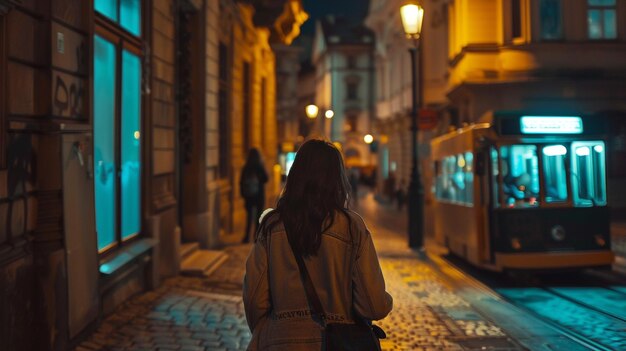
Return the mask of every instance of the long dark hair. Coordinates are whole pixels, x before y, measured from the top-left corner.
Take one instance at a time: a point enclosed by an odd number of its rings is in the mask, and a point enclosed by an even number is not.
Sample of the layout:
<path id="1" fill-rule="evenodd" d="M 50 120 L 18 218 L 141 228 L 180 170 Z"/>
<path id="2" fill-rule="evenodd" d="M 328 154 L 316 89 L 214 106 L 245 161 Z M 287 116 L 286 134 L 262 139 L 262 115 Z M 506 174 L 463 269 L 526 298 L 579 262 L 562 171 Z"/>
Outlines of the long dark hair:
<path id="1" fill-rule="evenodd" d="M 276 209 L 263 220 L 259 232 L 258 240 L 265 240 L 271 231 L 279 222 L 283 223 L 295 251 L 304 256 L 315 255 L 318 251 L 321 244 L 321 234 L 334 224 L 335 216 L 339 213 L 343 213 L 350 220 L 346 210 L 350 199 L 350 185 L 345 173 L 345 169 L 341 153 L 332 143 L 321 140 L 309 140 L 300 147 L 288 175 L 285 187 L 277 203 Z"/>
<path id="2" fill-rule="evenodd" d="M 248 152 L 248 153 L 245 164 L 244 165 L 244 170 L 247 170 L 256 168 L 260 166 L 262 166 L 262 161 L 260 151 L 256 148 L 251 148 Z"/>

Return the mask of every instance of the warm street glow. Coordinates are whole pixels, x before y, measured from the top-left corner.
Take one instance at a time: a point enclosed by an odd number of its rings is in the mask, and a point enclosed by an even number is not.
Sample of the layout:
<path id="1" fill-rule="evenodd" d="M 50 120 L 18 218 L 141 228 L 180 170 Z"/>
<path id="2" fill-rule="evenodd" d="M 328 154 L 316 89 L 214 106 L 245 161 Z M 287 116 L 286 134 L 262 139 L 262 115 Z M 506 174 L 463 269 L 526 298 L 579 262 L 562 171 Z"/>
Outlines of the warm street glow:
<path id="1" fill-rule="evenodd" d="M 333 118 L 334 116 L 334 111 L 332 110 L 327 110 L 325 113 L 325 117 L 329 119 Z"/>
<path id="2" fill-rule="evenodd" d="M 366 134 L 368 135 L 365 135 L 363 139 L 365 143 L 370 144 L 372 143 L 374 139 L 372 135 L 370 134 Z"/>
<path id="3" fill-rule="evenodd" d="M 415 3 L 408 3 L 410 4 L 403 5 L 400 10 L 401 12 L 402 23 L 406 34 L 408 38 L 414 39 L 418 39 L 420 37 L 422 26 L 424 13 L 424 9 L 420 6 Z"/>
<path id="4" fill-rule="evenodd" d="M 307 117 L 312 119 L 317 117 L 319 110 L 318 106 L 317 106 L 313 104 L 309 104 L 311 105 L 307 105 L 305 109 L 306 111 Z"/>

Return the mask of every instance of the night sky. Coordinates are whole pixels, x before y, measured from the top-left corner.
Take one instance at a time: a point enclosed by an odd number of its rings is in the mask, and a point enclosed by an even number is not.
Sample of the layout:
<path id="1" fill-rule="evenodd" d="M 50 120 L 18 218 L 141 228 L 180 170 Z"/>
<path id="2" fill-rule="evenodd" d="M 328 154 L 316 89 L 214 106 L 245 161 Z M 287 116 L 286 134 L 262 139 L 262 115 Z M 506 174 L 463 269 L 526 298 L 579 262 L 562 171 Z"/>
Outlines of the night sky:
<path id="1" fill-rule="evenodd" d="M 305 22 L 301 28 L 301 34 L 294 44 L 306 48 L 301 55 L 300 59 L 304 67 L 310 68 L 310 55 L 312 40 L 315 30 L 315 21 L 327 15 L 343 16 L 355 20 L 364 19 L 368 14 L 370 0 L 303 0 L 305 11 L 310 15 L 309 19 Z"/>
<path id="2" fill-rule="evenodd" d="M 305 10 L 309 13 L 310 17 L 301 28 L 304 35 L 314 35 L 315 21 L 320 18 L 328 14 L 341 15 L 354 19 L 364 18 L 367 14 L 370 0 L 303 0 Z"/>

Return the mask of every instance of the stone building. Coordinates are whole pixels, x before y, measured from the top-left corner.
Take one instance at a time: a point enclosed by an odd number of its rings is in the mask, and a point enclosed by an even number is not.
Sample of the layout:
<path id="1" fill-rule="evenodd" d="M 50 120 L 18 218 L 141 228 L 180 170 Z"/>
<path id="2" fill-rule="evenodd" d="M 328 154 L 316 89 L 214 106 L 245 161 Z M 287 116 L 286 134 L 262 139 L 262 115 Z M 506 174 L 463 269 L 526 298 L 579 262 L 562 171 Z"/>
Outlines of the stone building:
<path id="1" fill-rule="evenodd" d="M 182 266 L 198 273 L 221 258 L 219 251 L 208 251 L 243 237 L 243 210 L 238 189 L 238 178 L 248 147 L 260 147 L 270 172 L 276 162 L 275 56 L 270 43 L 289 43 L 298 32 L 302 9 L 300 1 L 168 0 L 153 1 L 1 0 L 0 5 L 0 216 L 0 338 L 3 350 L 67 350 L 98 323 L 100 319 L 133 294 L 159 285 L 161 279 L 178 273 Z M 267 189 L 270 196 L 277 188 L 274 176 Z"/>
<path id="2" fill-rule="evenodd" d="M 478 122 L 491 111 L 536 111 L 548 113 L 571 113 L 607 117 L 611 126 L 608 146 L 609 205 L 615 209 L 614 214 L 619 215 L 626 205 L 626 166 L 626 114 L 626 73 L 624 69 L 626 36 L 626 3 L 616 0 L 426 0 L 421 2 L 425 12 L 421 43 L 423 78 L 422 102 L 425 108 L 434 110 L 439 123 L 431 132 L 420 132 L 420 157 L 427 162 L 429 136 L 470 123 Z M 378 133 L 387 137 L 388 151 L 381 152 L 381 169 L 384 177 L 394 169 L 405 180 L 410 173 L 410 131 L 397 139 L 398 131 L 407 130 L 409 125 L 406 119 L 393 120 L 410 109 L 409 55 L 405 53 L 408 43 L 403 37 L 399 11 L 402 1 L 372 1 L 367 24 L 376 33 L 377 55 L 378 108 L 377 113 Z M 427 196 L 431 196 L 429 189 L 431 168 L 428 163 L 422 163 Z"/>
<path id="3" fill-rule="evenodd" d="M 363 137 L 372 132 L 372 121 L 374 109 L 374 63 L 373 59 L 374 41 L 374 34 L 360 22 L 351 19 L 329 15 L 317 21 L 312 51 L 312 62 L 315 67 L 315 104 L 321 109 L 316 122 L 317 132 L 334 142 L 341 143 L 346 162 L 350 166 L 372 166 L 375 162 L 368 145 L 364 142 Z M 334 116 L 330 119 L 324 118 L 325 111 L 330 109 L 334 111 Z"/>
<path id="4" fill-rule="evenodd" d="M 384 193 L 386 185 L 397 188 L 403 185 L 406 191 L 410 182 L 412 149 L 411 131 L 412 89 L 411 62 L 408 50 L 412 43 L 406 39 L 398 10 L 405 2 L 398 0 L 387 1 L 381 0 L 373 0 L 370 4 L 370 12 L 365 24 L 374 31 L 376 38 L 375 62 L 376 70 L 376 101 L 375 130 L 380 141 L 379 154 L 378 181 L 377 188 Z M 424 19 L 423 32 L 418 59 L 418 67 L 428 67 L 417 72 L 421 85 L 421 90 L 418 94 L 418 103 L 424 109 L 438 113 L 444 109 L 447 103 L 446 92 L 447 83 L 446 76 L 448 68 L 445 58 L 447 47 L 446 9 L 444 1 L 428 0 L 420 3 L 424 7 L 426 15 Z M 421 172 L 425 188 L 429 190 L 431 169 L 429 155 L 429 141 L 437 133 L 436 124 L 420 122 L 418 137 L 418 146 Z M 429 201 L 430 192 L 425 191 L 426 201 Z M 389 184 L 391 178 L 395 184 Z"/>

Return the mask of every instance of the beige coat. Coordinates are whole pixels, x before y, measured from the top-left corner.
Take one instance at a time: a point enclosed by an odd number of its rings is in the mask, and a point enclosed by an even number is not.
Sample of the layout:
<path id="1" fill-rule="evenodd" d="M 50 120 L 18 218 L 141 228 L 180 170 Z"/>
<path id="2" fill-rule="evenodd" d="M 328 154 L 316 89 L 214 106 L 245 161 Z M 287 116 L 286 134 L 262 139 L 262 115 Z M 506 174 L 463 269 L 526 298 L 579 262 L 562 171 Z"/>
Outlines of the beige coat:
<path id="1" fill-rule="evenodd" d="M 283 225 L 277 225 L 269 236 L 267 244 L 255 243 L 246 263 L 246 274 L 244 279 L 243 298 L 248 325 L 253 335 L 248 350 L 287 350 L 291 351 L 310 350 L 322 350 L 322 330 L 320 325 L 312 319 L 296 262 L 288 242 Z M 354 322 L 352 310 L 366 319 L 377 320 L 384 318 L 392 310 L 392 298 L 385 290 L 385 284 L 370 233 L 362 218 L 354 212 L 350 212 L 353 242 L 351 241 L 347 217 L 342 214 L 336 215 L 335 223 L 323 234 L 320 250 L 316 256 L 304 259 L 306 265 L 329 320 L 348 323 Z"/>

